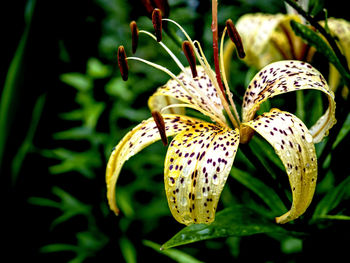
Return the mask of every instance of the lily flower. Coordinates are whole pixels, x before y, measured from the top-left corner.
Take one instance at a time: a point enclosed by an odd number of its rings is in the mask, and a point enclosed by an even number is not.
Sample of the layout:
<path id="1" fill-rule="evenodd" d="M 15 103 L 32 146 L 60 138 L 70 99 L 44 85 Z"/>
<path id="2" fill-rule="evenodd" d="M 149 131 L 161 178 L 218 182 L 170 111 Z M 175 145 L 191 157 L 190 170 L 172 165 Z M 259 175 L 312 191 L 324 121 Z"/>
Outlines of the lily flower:
<path id="1" fill-rule="evenodd" d="M 245 93 L 242 108 L 242 121 L 238 114 L 227 83 L 224 68 L 221 77 L 214 72 L 206 59 L 199 42 L 192 39 L 179 24 L 170 19 L 163 19 L 179 28 L 187 38 L 183 45 L 183 50 L 191 67 L 185 67 L 163 42 L 157 42 L 178 65 L 180 72 L 177 76 L 164 67 L 138 57 L 127 57 L 123 47 L 118 48 L 118 62 L 123 76 L 128 69 L 128 61 L 135 60 L 145 63 L 162 71 L 170 76 L 170 80 L 150 97 L 148 103 L 153 117 L 145 120 L 128 132 L 113 150 L 109 159 L 106 171 L 107 197 L 111 210 L 118 214 L 119 212 L 115 198 L 116 184 L 123 165 L 128 159 L 149 145 L 161 139 L 167 145 L 167 137 L 173 137 L 166 154 L 164 166 L 164 184 L 169 207 L 174 218 L 182 224 L 204 223 L 208 224 L 213 222 L 218 202 L 234 161 L 239 144 L 248 142 L 255 131 L 272 145 L 284 166 L 290 182 L 293 200 L 290 210 L 275 219 L 277 223 L 285 223 L 295 219 L 304 213 L 311 201 L 315 190 L 317 175 L 317 162 L 314 143 L 321 141 L 335 122 L 335 107 L 334 96 L 321 73 L 307 63 L 294 60 L 286 60 L 270 64 L 262 69 L 251 81 Z M 329 102 L 328 109 L 315 125 L 308 129 L 300 119 L 291 113 L 275 108 L 255 118 L 255 114 L 262 102 L 277 95 L 304 89 L 313 89 L 325 93 Z M 210 118 L 211 122 L 178 113 L 177 110 L 188 107 L 194 109 Z M 229 20 L 221 37 L 220 56 L 220 64 L 223 68 L 223 45 L 226 31 L 232 32 L 232 25 Z M 157 37 L 149 32 L 134 30 L 141 34 L 145 34 L 157 41 Z M 237 33 L 234 41 L 239 41 Z M 225 86 L 219 85 L 222 80 Z M 159 20 L 159 14 L 154 16 Z"/>
<path id="2" fill-rule="evenodd" d="M 260 69 L 270 63 L 277 61 L 294 59 L 309 62 L 311 61 L 316 51 L 314 48 L 303 42 L 301 38 L 296 36 L 290 25 L 290 21 L 302 22 L 301 16 L 294 14 L 271 14 L 257 13 L 255 14 L 246 14 L 237 20 L 236 26 L 241 35 L 242 40 L 246 53 L 246 57 L 242 60 L 248 65 Z M 331 34 L 336 40 L 339 48 L 347 60 L 350 68 L 350 23 L 344 19 L 330 18 L 327 21 L 327 25 Z M 340 75 L 334 66 L 330 64 L 328 80 L 329 85 L 334 92 L 340 83 Z M 228 41 L 225 50 L 225 62 L 226 70 L 229 70 L 229 67 L 235 46 L 232 42 Z M 320 21 L 321 25 L 325 26 L 325 21 Z"/>

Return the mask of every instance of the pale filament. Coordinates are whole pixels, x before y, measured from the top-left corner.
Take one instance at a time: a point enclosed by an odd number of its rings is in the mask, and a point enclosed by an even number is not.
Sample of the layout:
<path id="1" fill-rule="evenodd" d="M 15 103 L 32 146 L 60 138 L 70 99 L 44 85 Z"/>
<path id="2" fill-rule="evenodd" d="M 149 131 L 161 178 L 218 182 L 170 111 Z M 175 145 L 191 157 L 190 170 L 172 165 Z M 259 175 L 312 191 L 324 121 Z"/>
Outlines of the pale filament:
<path id="1" fill-rule="evenodd" d="M 192 40 L 182 27 L 176 22 L 170 19 L 163 19 L 164 21 L 168 21 L 175 24 L 183 33 L 187 39 L 188 39 L 191 44 L 196 55 L 200 63 L 205 70 L 206 73 L 209 77 L 214 85 L 215 88 L 222 102 L 222 104 L 230 119 L 235 128 L 239 128 L 238 124 L 233 116 L 228 104 L 226 100 L 219 87 L 215 77 L 211 71 L 212 71 L 210 66 L 206 59 L 204 54 L 198 41 L 194 41 L 196 42 L 200 51 L 201 55 L 198 52 Z"/>
<path id="2" fill-rule="evenodd" d="M 201 108 L 191 104 L 172 104 L 167 106 L 166 106 L 162 108 L 160 112 L 162 113 L 166 110 L 170 108 L 175 108 L 184 107 L 191 108 L 197 110 L 203 114 L 209 117 L 214 121 L 218 123 L 222 126 L 227 127 L 227 125 L 221 120 L 216 116 L 202 109 Z"/>
<path id="3" fill-rule="evenodd" d="M 226 76 L 225 69 L 223 54 L 224 54 L 223 49 L 224 43 L 224 39 L 227 29 L 227 27 L 225 27 L 221 38 L 220 49 L 220 64 L 222 77 L 228 98 L 232 108 L 234 112 L 234 114 L 239 125 L 240 125 L 240 118 L 233 100 L 232 97 L 232 95 L 230 91 Z"/>
<path id="4" fill-rule="evenodd" d="M 171 57 L 181 70 L 182 71 L 186 73 L 185 70 L 185 68 L 179 60 L 174 54 L 164 43 L 160 42 L 158 42 Z M 156 41 L 157 41 L 156 37 L 151 33 L 147 31 L 143 30 L 140 30 L 139 33 L 143 33 L 151 37 Z"/>
<path id="5" fill-rule="evenodd" d="M 188 94 L 192 95 L 192 96 L 195 100 L 196 98 L 188 88 L 187 90 L 187 88 L 171 71 L 164 67 L 155 63 L 145 60 L 141 58 L 135 57 L 127 57 L 127 60 L 134 60 L 142 62 L 160 70 L 166 73 L 167 74 L 177 82 Z M 214 115 L 213 115 L 208 112 L 201 109 L 200 111 L 205 115 L 209 116 L 215 120 L 217 122 L 221 123 L 223 126 L 228 127 L 224 122 L 217 117 L 213 118 Z M 201 108 L 194 106 L 192 106 L 199 110 Z"/>

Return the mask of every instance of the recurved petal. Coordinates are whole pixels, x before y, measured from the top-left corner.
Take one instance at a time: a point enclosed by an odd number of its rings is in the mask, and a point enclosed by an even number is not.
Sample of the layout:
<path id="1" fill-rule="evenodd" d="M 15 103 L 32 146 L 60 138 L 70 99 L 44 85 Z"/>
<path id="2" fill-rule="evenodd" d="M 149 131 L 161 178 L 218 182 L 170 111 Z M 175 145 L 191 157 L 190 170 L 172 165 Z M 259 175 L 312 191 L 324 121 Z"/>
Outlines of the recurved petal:
<path id="1" fill-rule="evenodd" d="M 327 22 L 328 27 L 331 33 L 337 40 L 338 45 L 341 51 L 344 55 L 346 58 L 348 62 L 348 66 L 350 67 L 350 23 L 347 21 L 343 19 L 329 18 Z M 330 71 L 329 75 L 328 80 L 329 85 L 334 92 L 340 83 L 341 76 L 332 64 L 330 64 Z M 324 26 L 325 22 L 321 21 L 320 23 Z"/>
<path id="2" fill-rule="evenodd" d="M 188 225 L 194 223 L 211 223 L 214 219 L 217 205 L 220 195 L 232 166 L 236 153 L 239 142 L 239 134 L 238 129 L 233 130 L 223 129 L 217 126 L 204 122 L 189 127 L 189 129 L 177 135 L 173 140 L 170 145 L 166 156 L 164 177 L 166 193 L 170 209 L 175 219 L 179 222 Z"/>
<path id="3" fill-rule="evenodd" d="M 336 122 L 335 115 L 335 107 L 334 94 L 330 89 L 321 73 L 306 62 L 291 60 L 287 60 L 285 61 L 281 61 L 270 64 L 257 73 L 250 83 L 244 95 L 242 108 L 243 122 L 246 122 L 252 120 L 261 103 L 277 95 L 297 90 L 312 89 L 321 91 L 326 94 L 329 102 L 329 107 L 325 113 L 310 129 L 313 139 L 315 143 L 319 142 L 327 135 L 329 130 Z"/>
<path id="4" fill-rule="evenodd" d="M 113 150 L 110 157 L 107 165 L 106 174 L 107 196 L 108 202 L 111 210 L 118 214 L 119 210 L 116 204 L 115 193 L 116 184 L 123 164 L 131 157 L 149 145 L 159 140 L 160 140 L 160 135 L 156 124 L 155 123 L 153 118 L 149 118 L 141 123 L 130 131 L 124 137 Z M 179 115 L 165 114 L 163 116 L 167 136 L 172 136 L 185 130 L 189 126 L 196 125 L 199 121 L 193 118 Z"/>
<path id="5" fill-rule="evenodd" d="M 252 128 L 267 140 L 271 144 L 282 161 L 288 175 L 292 193 L 293 200 L 291 209 L 283 215 L 276 218 L 276 223 L 286 223 L 297 218 L 305 212 L 309 205 L 313 197 L 315 189 L 317 176 L 317 165 L 315 149 L 313 142 L 312 136 L 302 121 L 290 113 L 281 111 L 277 109 L 272 109 L 271 111 L 260 116 L 255 119 L 243 124 Z"/>
<path id="6" fill-rule="evenodd" d="M 350 65 L 350 23 L 347 21 L 343 19 L 330 18 L 327 20 L 327 24 L 332 35 L 337 39 L 339 47 L 345 56 L 348 62 L 349 67 Z M 324 25 L 324 21 L 320 23 Z"/>
<path id="7" fill-rule="evenodd" d="M 186 73 L 183 72 L 176 77 L 184 84 L 184 86 L 188 89 L 186 90 L 174 79 L 169 80 L 165 85 L 157 89 L 157 90 L 149 99 L 148 104 L 151 110 L 156 110 L 160 111 L 163 105 L 167 105 L 176 104 L 177 101 L 184 103 L 193 105 L 198 108 L 202 109 L 202 112 L 208 112 L 222 120 L 226 119 L 222 116 L 223 106 L 215 88 L 210 79 L 201 66 L 197 66 L 198 77 L 193 78 L 189 67 L 186 68 Z"/>

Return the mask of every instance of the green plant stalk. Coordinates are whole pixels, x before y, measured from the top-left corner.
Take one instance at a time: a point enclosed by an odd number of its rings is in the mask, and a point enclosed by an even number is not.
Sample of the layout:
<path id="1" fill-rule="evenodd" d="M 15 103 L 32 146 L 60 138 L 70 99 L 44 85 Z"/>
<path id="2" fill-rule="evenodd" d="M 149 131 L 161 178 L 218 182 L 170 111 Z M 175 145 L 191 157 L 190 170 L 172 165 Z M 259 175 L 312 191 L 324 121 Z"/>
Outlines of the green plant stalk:
<path id="1" fill-rule="evenodd" d="M 349 70 L 347 66 L 347 62 L 345 57 L 343 56 L 336 43 L 333 37 L 319 24 L 317 20 L 302 9 L 302 8 L 296 1 L 292 0 L 283 0 L 295 9 L 302 16 L 314 27 L 324 36 L 340 61 L 343 67 L 346 69 L 347 73 L 349 73 Z"/>
<path id="2" fill-rule="evenodd" d="M 13 120 L 12 118 L 13 112 L 12 108 L 15 104 L 19 83 L 20 78 L 19 77 L 23 63 L 22 63 L 26 45 L 31 25 L 32 17 L 36 0 L 29 0 L 26 5 L 25 16 L 26 25 L 18 46 L 10 65 L 7 73 L 3 90 L 1 95 L 0 106 L 0 169 L 1 171 L 7 138 L 10 132 L 11 126 Z"/>
<path id="3" fill-rule="evenodd" d="M 30 125 L 25 138 L 19 149 L 12 162 L 12 168 L 11 166 L 12 176 L 12 182 L 13 186 L 16 183 L 18 175 L 22 166 L 22 163 L 27 153 L 31 148 L 33 139 L 41 116 L 46 98 L 46 96 L 45 95 L 41 95 L 37 100 L 36 104 L 35 104 Z"/>

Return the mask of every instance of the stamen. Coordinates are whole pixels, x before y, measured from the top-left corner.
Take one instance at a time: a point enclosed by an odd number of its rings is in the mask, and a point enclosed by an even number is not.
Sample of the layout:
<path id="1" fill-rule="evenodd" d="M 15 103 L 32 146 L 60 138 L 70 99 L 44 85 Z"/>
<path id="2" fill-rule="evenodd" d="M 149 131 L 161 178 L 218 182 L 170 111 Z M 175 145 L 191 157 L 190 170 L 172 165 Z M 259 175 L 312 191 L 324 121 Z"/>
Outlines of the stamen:
<path id="1" fill-rule="evenodd" d="M 227 96 L 234 113 L 235 119 L 238 122 L 236 123 L 239 127 L 240 123 L 240 120 L 239 115 L 233 100 L 232 98 L 232 94 L 230 91 L 226 76 L 226 72 L 225 68 L 223 52 L 224 40 L 227 29 L 227 27 L 226 26 L 221 37 L 220 50 L 220 66 L 222 70 L 221 75 L 222 73 L 222 77 L 226 91 Z"/>
<path id="2" fill-rule="evenodd" d="M 118 64 L 121 74 L 123 80 L 126 81 L 128 78 L 128 68 L 127 57 L 125 51 L 124 46 L 119 46 L 118 49 L 117 56 Z"/>
<path id="3" fill-rule="evenodd" d="M 132 51 L 133 55 L 135 53 L 137 48 L 138 42 L 139 31 L 137 25 L 135 21 L 133 21 L 130 23 L 130 27 L 132 36 Z"/>
<path id="4" fill-rule="evenodd" d="M 228 19 L 226 22 L 227 31 L 230 38 L 237 48 L 238 55 L 242 60 L 245 56 L 245 52 L 244 50 L 242 41 L 240 36 L 238 32 L 231 19 Z"/>
<path id="5" fill-rule="evenodd" d="M 155 34 L 158 42 L 160 42 L 162 39 L 162 14 L 160 9 L 156 8 L 153 11 L 152 16 L 152 20 L 153 26 L 155 30 Z"/>
<path id="6" fill-rule="evenodd" d="M 162 12 L 163 17 L 168 17 L 169 15 L 170 9 L 169 4 L 167 0 L 141 0 L 142 3 L 146 10 L 149 15 L 151 15 L 154 9 L 155 8 L 159 8 Z"/>
<path id="7" fill-rule="evenodd" d="M 164 120 L 161 114 L 157 111 L 152 111 L 152 116 L 155 122 L 157 127 L 160 134 L 161 139 L 165 147 L 168 143 L 168 140 L 166 134 L 166 130 Z"/>
<path id="8" fill-rule="evenodd" d="M 192 40 L 185 30 L 176 22 L 170 19 L 163 19 L 163 21 L 167 21 L 172 23 L 174 24 L 181 30 L 192 46 L 198 60 L 205 71 L 206 74 L 208 75 L 212 82 L 219 96 L 223 106 L 229 117 L 231 121 L 234 125 L 235 121 L 225 97 L 223 93 L 222 93 L 218 83 L 217 82 L 215 75 L 212 70 L 210 66 L 198 41 L 192 41 Z M 225 117 L 223 116 L 222 112 L 218 113 L 217 113 L 223 121 L 225 121 Z M 194 44 L 197 44 L 197 49 L 196 47 Z M 198 52 L 197 50 L 198 47 Z"/>
<path id="9" fill-rule="evenodd" d="M 191 108 L 197 110 L 202 113 L 202 114 L 207 116 L 211 118 L 212 121 L 216 122 L 222 126 L 226 126 L 228 125 L 221 120 L 222 119 L 216 118 L 218 117 L 214 115 L 209 112 L 204 110 L 197 106 L 192 104 L 172 104 L 167 106 L 166 106 L 161 109 L 161 112 L 163 112 L 168 109 L 171 108 L 180 108 L 178 107 Z"/>
<path id="10" fill-rule="evenodd" d="M 182 71 L 186 73 L 184 66 L 182 64 L 177 58 L 171 50 L 162 42 L 158 42 L 171 57 L 181 70 Z M 156 41 L 157 41 L 156 37 L 152 34 L 149 32 L 144 30 L 140 30 L 139 33 L 143 33 L 149 36 L 155 40 Z"/>
<path id="11" fill-rule="evenodd" d="M 151 66 L 162 71 L 167 74 L 179 84 L 193 99 L 197 100 L 197 97 L 193 95 L 193 94 L 184 84 L 180 79 L 169 70 L 166 68 L 162 66 L 152 62 L 145 60 L 141 58 L 135 57 L 129 57 L 126 59 L 130 60 L 134 60 L 142 62 Z M 219 120 L 221 118 L 216 116 L 211 119 L 216 122 L 221 123 L 224 125 L 222 126 L 227 126 L 223 121 Z M 226 120 L 224 118 L 224 116 L 222 120 Z M 202 112 L 202 113 L 207 115 L 207 114 Z M 222 115 L 221 111 L 220 114 Z M 206 99 L 208 98 L 203 98 Z"/>
<path id="12" fill-rule="evenodd" d="M 198 75 L 196 68 L 196 60 L 193 48 L 189 41 L 185 40 L 182 45 L 182 49 L 189 63 L 191 70 L 193 78 L 196 78 Z"/>

